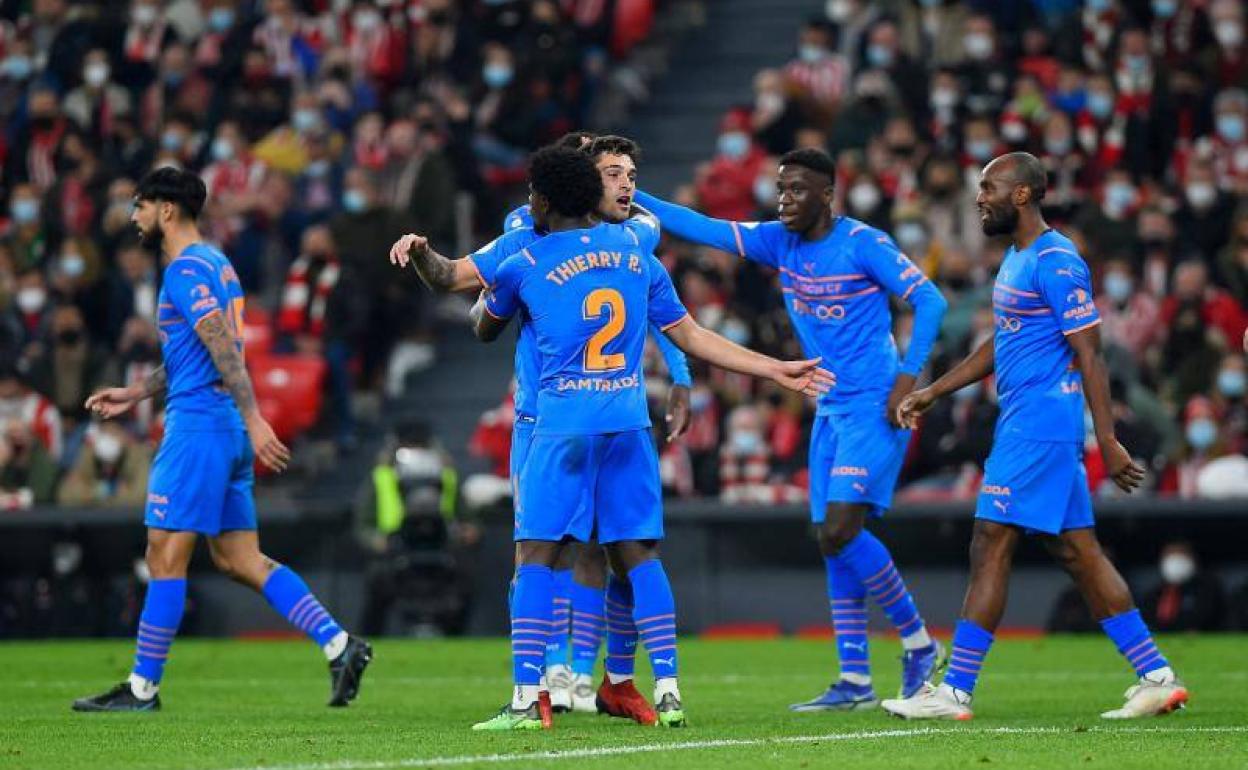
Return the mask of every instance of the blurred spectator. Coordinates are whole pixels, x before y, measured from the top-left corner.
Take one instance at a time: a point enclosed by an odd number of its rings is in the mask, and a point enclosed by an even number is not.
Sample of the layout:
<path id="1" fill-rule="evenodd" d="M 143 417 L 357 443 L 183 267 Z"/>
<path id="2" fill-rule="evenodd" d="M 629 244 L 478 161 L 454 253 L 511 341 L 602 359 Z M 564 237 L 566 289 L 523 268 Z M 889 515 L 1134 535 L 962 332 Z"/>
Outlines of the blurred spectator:
<path id="1" fill-rule="evenodd" d="M 145 445 L 135 440 L 120 422 L 110 421 L 92 425 L 76 461 L 60 484 L 57 494 L 57 503 L 64 505 L 91 506 L 142 507 L 146 499 L 148 474 L 152 453 Z"/>
<path id="2" fill-rule="evenodd" d="M 413 121 L 402 120 L 391 123 L 386 134 L 387 162 L 379 181 L 385 205 L 408 218 L 406 228 L 426 235 L 436 247 L 448 250 L 454 243 L 454 222 L 455 182 L 452 168 L 440 151 L 430 126 L 422 130 Z"/>
<path id="3" fill-rule="evenodd" d="M 989 56 L 994 46 L 993 36 L 970 38 L 969 34 L 981 35 L 979 31 L 970 34 L 966 30 L 967 18 L 971 12 L 964 4 L 942 0 L 916 0 L 905 4 L 902 9 L 900 22 L 902 45 L 908 56 L 916 60 L 935 67 L 949 66 L 961 60 L 964 52 L 972 49 L 977 53 L 987 52 Z"/>
<path id="4" fill-rule="evenodd" d="M 62 453 L 63 442 L 61 418 L 54 405 L 46 398 L 30 388 L 19 374 L 15 361 L 11 359 L 0 359 L 0 426 L 19 425 L 39 442 L 49 458 L 58 462 Z"/>
<path id="5" fill-rule="evenodd" d="M 770 447 L 766 439 L 762 418 L 758 410 L 752 407 L 740 406 L 728 414 L 726 440 L 720 450 L 720 499 L 727 503 L 772 503 L 775 499 L 770 483 Z"/>
<path id="6" fill-rule="evenodd" d="M 1202 570 L 1192 545 L 1186 542 L 1171 542 L 1162 547 L 1158 567 L 1161 581 L 1159 586 L 1145 595 L 1141 602 L 1141 612 L 1149 626 L 1161 632 L 1196 631 L 1216 631 L 1226 627 L 1226 599 L 1224 585 L 1216 574 Z"/>
<path id="7" fill-rule="evenodd" d="M 1188 166 L 1183 189 L 1183 205 L 1174 216 L 1180 243 L 1184 248 L 1192 250 L 1212 271 L 1216 264 L 1216 257 L 1226 243 L 1230 233 L 1235 204 L 1231 195 L 1218 189 L 1215 170 L 1208 162 L 1194 161 Z"/>
<path id="8" fill-rule="evenodd" d="M 114 117 L 127 115 L 132 109 L 130 93 L 112 80 L 113 72 L 108 52 L 100 47 L 89 52 L 83 62 L 81 85 L 69 92 L 62 105 L 64 113 L 82 129 L 94 137 L 103 138 L 112 134 Z"/>
<path id="9" fill-rule="evenodd" d="M 1224 345 L 1241 339 L 1248 322 L 1244 309 L 1224 290 L 1210 285 L 1206 265 L 1202 262 L 1191 261 L 1180 264 L 1175 270 L 1173 292 L 1163 303 L 1161 320 L 1171 331 L 1171 337 L 1175 337 L 1178 318 L 1184 309 L 1195 309 L 1202 324 L 1221 333 Z M 1187 350 L 1192 350 L 1203 347 L 1203 343 Z"/>
<path id="10" fill-rule="evenodd" d="M 755 208 L 754 184 L 767 160 L 761 149 L 754 143 L 748 113 L 742 110 L 734 110 L 725 115 L 721 122 L 715 157 L 698 176 L 697 197 L 710 216 L 724 219 L 749 220 Z"/>
<path id="11" fill-rule="evenodd" d="M 73 430 L 85 420 L 87 414 L 84 404 L 87 397 L 98 388 L 115 379 L 108 353 L 97 345 L 88 331 L 82 311 L 75 304 L 60 305 L 53 311 L 50 330 L 52 337 L 40 356 L 31 361 L 29 378 L 32 386 L 40 392 L 47 393 L 65 421 L 66 429 Z"/>
<path id="12" fill-rule="evenodd" d="M 1164 331 L 1160 322 L 1161 307 L 1154 296 L 1139 286 L 1138 278 L 1128 259 L 1120 257 L 1111 259 L 1105 264 L 1096 303 L 1102 318 L 1103 339 L 1106 345 L 1119 345 L 1136 358 L 1141 357 L 1163 337 Z"/>
<path id="13" fill-rule="evenodd" d="M 799 31 L 798 56 L 785 67 L 782 82 L 768 84 L 768 93 L 791 94 L 807 123 L 816 127 L 829 128 L 848 89 L 851 64 L 842 53 L 836 52 L 834 34 L 827 24 L 819 21 L 810 21 Z M 778 114 L 777 104 L 764 101 L 757 106 Z M 790 148 L 791 143 L 785 145 L 781 152 Z"/>
<path id="14" fill-rule="evenodd" d="M 0 439 L 0 510 L 21 510 L 53 501 L 57 477 L 57 465 L 28 423 L 12 420 L 5 424 L 3 435 Z"/>

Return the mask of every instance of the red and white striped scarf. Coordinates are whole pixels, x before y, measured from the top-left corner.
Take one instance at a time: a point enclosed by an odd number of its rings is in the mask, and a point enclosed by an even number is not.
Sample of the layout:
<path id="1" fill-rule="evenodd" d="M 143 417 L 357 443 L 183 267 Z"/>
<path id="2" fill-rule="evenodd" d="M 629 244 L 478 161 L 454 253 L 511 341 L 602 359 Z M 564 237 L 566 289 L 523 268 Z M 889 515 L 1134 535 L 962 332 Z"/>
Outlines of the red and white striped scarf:
<path id="1" fill-rule="evenodd" d="M 340 268 L 338 260 L 332 257 L 326 262 L 317 275 L 314 290 L 309 285 L 309 276 L 313 263 L 309 257 L 301 256 L 293 262 L 288 272 L 282 296 L 282 304 L 278 320 L 278 327 L 281 332 L 288 334 L 308 333 L 319 338 L 323 333 L 328 300 L 340 276 Z"/>

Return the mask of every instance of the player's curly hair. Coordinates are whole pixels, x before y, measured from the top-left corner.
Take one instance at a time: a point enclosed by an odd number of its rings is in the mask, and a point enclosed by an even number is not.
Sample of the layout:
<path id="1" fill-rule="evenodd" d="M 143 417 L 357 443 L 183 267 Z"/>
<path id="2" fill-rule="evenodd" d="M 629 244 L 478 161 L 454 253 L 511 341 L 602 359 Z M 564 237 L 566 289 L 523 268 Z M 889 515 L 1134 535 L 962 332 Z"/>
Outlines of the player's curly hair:
<path id="1" fill-rule="evenodd" d="M 575 150 L 581 150 L 587 147 L 595 140 L 596 136 L 593 132 L 581 130 L 566 133 L 553 143 L 554 146 L 569 148 Z"/>
<path id="2" fill-rule="evenodd" d="M 835 163 L 831 156 L 825 151 L 817 148 L 801 148 L 789 152 L 783 155 L 779 162 L 779 166 L 797 166 L 805 168 L 819 174 L 826 175 L 829 179 L 829 183 L 833 183 L 835 179 Z"/>
<path id="3" fill-rule="evenodd" d="M 584 153 L 564 147 L 550 146 L 541 149 L 534 153 L 529 163 L 529 179 L 534 192 L 548 199 L 552 208 L 566 217 L 584 217 L 595 210 L 603 194 L 603 188 L 600 175 L 589 156 Z"/>
<path id="4" fill-rule="evenodd" d="M 585 149 L 590 158 L 596 160 L 604 154 L 629 156 L 635 163 L 639 162 L 641 153 L 639 145 L 631 139 L 617 135 L 603 135 L 594 139 Z"/>
<path id="5" fill-rule="evenodd" d="M 139 183 L 136 188 L 135 199 L 140 201 L 167 202 L 175 204 L 192 220 L 197 218 L 205 205 L 207 194 L 206 186 L 200 176 L 192 172 L 171 167 L 162 167 L 149 172 Z"/>

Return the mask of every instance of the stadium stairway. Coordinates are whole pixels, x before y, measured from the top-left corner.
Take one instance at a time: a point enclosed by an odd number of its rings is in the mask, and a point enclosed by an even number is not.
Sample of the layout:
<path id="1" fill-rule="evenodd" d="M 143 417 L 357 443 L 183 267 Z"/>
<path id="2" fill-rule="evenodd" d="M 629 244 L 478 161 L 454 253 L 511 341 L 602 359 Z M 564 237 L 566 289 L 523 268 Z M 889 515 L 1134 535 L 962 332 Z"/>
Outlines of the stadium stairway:
<path id="1" fill-rule="evenodd" d="M 639 141 L 644 151 L 641 178 L 643 187 L 661 195 L 669 195 L 675 187 L 692 179 L 695 165 L 713 157 L 720 119 L 730 107 L 751 104 L 753 76 L 762 68 L 781 66 L 792 58 L 799 29 L 808 18 L 823 15 L 823 0 L 715 0 L 707 5 L 707 24 L 685 36 L 670 57 L 667 71 L 652 84 L 652 100 L 634 109 L 633 118 L 623 132 Z"/>

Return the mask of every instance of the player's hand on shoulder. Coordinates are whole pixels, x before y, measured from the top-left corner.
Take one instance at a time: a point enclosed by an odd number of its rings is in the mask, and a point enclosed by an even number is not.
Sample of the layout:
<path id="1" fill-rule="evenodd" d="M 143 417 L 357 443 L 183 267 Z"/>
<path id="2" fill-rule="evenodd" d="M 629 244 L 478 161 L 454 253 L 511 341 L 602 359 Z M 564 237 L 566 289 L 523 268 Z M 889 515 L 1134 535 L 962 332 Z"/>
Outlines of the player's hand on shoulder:
<path id="1" fill-rule="evenodd" d="M 256 458 L 268 469 L 279 473 L 285 470 L 291 460 L 291 452 L 278 438 L 269 423 L 262 417 L 257 415 L 248 419 L 246 427 Z"/>
<path id="2" fill-rule="evenodd" d="M 1115 439 L 1111 439 L 1101 446 L 1102 455 L 1107 472 L 1117 486 L 1125 492 L 1129 493 L 1140 486 L 1143 482 L 1146 474 L 1144 469 L 1134 462 L 1127 450 Z"/>
<path id="3" fill-rule="evenodd" d="M 895 423 L 900 426 L 909 429 L 917 428 L 918 418 L 935 404 L 936 398 L 930 388 L 923 388 L 909 393 L 902 397 L 896 408 Z"/>
<path id="4" fill-rule="evenodd" d="M 429 247 L 427 238 L 414 233 L 410 233 L 403 236 L 392 245 L 389 256 L 390 262 L 398 267 L 407 267 L 413 255 L 424 253 Z"/>
<path id="5" fill-rule="evenodd" d="M 87 399 L 84 405 L 86 409 L 102 419 L 111 419 L 124 413 L 130 409 L 139 398 L 129 388 L 111 387 L 96 392 Z"/>
<path id="6" fill-rule="evenodd" d="M 783 387 L 809 396 L 816 397 L 829 391 L 836 383 L 835 374 L 820 367 L 821 358 L 805 360 L 777 362 L 777 368 L 772 380 Z"/>

